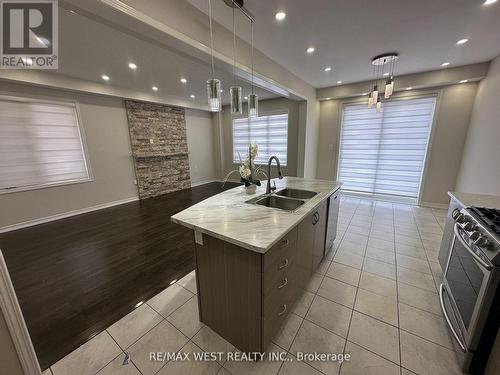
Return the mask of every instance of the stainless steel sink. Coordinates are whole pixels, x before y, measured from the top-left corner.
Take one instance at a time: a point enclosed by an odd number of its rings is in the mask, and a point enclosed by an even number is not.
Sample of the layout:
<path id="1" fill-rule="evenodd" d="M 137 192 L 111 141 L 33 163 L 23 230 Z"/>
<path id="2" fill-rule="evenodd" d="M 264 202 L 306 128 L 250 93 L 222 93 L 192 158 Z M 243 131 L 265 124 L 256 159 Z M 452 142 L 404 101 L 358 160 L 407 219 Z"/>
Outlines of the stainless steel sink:
<path id="1" fill-rule="evenodd" d="M 254 202 L 254 204 L 260 205 L 268 207 L 281 209 L 283 210 L 292 211 L 296 209 L 305 203 L 303 200 L 285 198 L 274 195 L 270 195 L 260 199 Z"/>
<path id="2" fill-rule="evenodd" d="M 303 199 L 310 199 L 317 195 L 318 193 L 311 191 L 296 189 L 295 189 L 286 188 L 277 192 L 276 191 L 276 195 L 290 198 Z"/>

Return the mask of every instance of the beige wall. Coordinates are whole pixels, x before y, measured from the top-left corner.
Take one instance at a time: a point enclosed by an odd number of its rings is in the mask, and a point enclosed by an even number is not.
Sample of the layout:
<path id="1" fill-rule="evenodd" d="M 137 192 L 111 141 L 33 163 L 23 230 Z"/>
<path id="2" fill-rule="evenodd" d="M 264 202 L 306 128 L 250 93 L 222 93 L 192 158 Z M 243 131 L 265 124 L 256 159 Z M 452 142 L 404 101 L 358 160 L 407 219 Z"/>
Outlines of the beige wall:
<path id="1" fill-rule="evenodd" d="M 446 192 L 454 189 L 471 114 L 478 83 L 469 83 L 453 85 L 414 92 L 397 93 L 396 96 L 409 96 L 417 94 L 424 94 L 435 93 L 439 95 L 437 110 L 429 152 L 427 166 L 423 182 L 421 203 L 426 204 L 447 204 L 449 200 Z M 342 106 L 345 101 L 352 101 L 357 99 L 350 98 L 345 100 L 336 100 L 322 101 L 320 106 L 318 155 L 317 178 L 334 180 L 336 176 Z"/>
<path id="2" fill-rule="evenodd" d="M 500 195 L 500 107 L 499 103 L 500 93 L 500 55 L 492 62 L 487 77 L 480 83 L 465 146 L 456 188 L 457 191 L 485 194 Z"/>
<path id="3" fill-rule="evenodd" d="M 215 147 L 214 132 L 211 113 L 197 110 L 186 110 L 186 120 L 187 136 L 189 155 L 189 160 L 191 183 L 195 184 L 212 180 L 216 178 L 215 161 Z"/>
<path id="4" fill-rule="evenodd" d="M 22 367 L 9 331 L 2 311 L 0 309 L 0 371 L 2 374 L 15 375 L 23 375 L 24 373 Z"/>
<path id="5" fill-rule="evenodd" d="M 298 145 L 299 127 L 299 102 L 293 101 L 283 98 L 265 100 L 259 102 L 259 114 L 280 113 L 288 112 L 289 116 L 288 133 L 288 164 L 286 168 L 282 168 L 283 174 L 296 177 L 297 173 Z M 232 124 L 230 111 L 228 106 L 224 106 L 222 115 L 214 114 L 217 122 L 220 117 L 221 124 L 223 145 L 219 148 L 223 153 L 223 165 L 221 178 L 223 177 L 231 170 L 237 167 L 232 160 Z M 231 179 L 237 179 L 237 175 L 233 175 Z M 273 171 L 273 176 L 276 176 L 275 171 Z M 246 112 L 245 106 L 244 111 Z"/>

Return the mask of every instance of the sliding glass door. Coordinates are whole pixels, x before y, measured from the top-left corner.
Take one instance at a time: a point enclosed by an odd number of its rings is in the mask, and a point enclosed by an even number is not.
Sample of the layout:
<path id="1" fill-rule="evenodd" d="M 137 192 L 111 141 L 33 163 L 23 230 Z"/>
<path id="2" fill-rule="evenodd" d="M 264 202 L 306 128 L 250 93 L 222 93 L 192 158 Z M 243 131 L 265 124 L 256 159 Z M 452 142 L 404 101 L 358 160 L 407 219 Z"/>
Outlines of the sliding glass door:
<path id="1" fill-rule="evenodd" d="M 426 98 L 405 99 L 388 101 L 383 104 L 381 113 L 377 113 L 375 109 L 368 109 L 365 103 L 361 104 L 346 104 L 343 109 L 339 159 L 337 179 L 343 182 L 343 190 L 371 195 L 379 195 L 390 196 L 415 200 L 418 198 L 426 155 L 436 102 L 436 97 L 424 97 Z"/>

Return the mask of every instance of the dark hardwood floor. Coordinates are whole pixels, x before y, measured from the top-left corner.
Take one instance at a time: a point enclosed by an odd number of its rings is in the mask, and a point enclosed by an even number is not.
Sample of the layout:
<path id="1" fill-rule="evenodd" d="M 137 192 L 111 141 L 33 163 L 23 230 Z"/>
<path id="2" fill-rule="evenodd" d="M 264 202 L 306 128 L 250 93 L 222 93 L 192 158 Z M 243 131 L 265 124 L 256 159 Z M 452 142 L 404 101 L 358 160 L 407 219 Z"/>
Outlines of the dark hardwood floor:
<path id="1" fill-rule="evenodd" d="M 0 243 L 41 367 L 45 369 L 133 310 L 138 302 L 147 300 L 166 288 L 173 279 L 179 279 L 194 269 L 194 241 L 192 231 L 169 221 L 172 215 L 210 196 L 237 185 L 227 183 L 224 189 L 220 183 L 212 183 L 142 201 L 134 202 L 27 228 L 0 234 Z"/>

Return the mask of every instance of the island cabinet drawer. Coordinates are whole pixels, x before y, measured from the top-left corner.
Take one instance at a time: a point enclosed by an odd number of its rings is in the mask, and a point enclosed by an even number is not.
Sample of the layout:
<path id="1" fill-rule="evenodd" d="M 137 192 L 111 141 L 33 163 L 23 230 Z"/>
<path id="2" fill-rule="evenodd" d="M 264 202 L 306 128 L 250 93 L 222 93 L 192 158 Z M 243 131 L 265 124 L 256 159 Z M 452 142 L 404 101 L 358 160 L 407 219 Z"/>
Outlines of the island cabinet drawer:
<path id="1" fill-rule="evenodd" d="M 297 242 L 297 228 L 294 228 L 286 235 L 276 244 L 264 254 L 263 259 L 263 269 L 264 273 L 271 271 L 278 271 L 283 268 L 283 265 L 286 264 L 286 259 L 291 260 L 290 257 L 294 255 L 296 250 Z"/>

